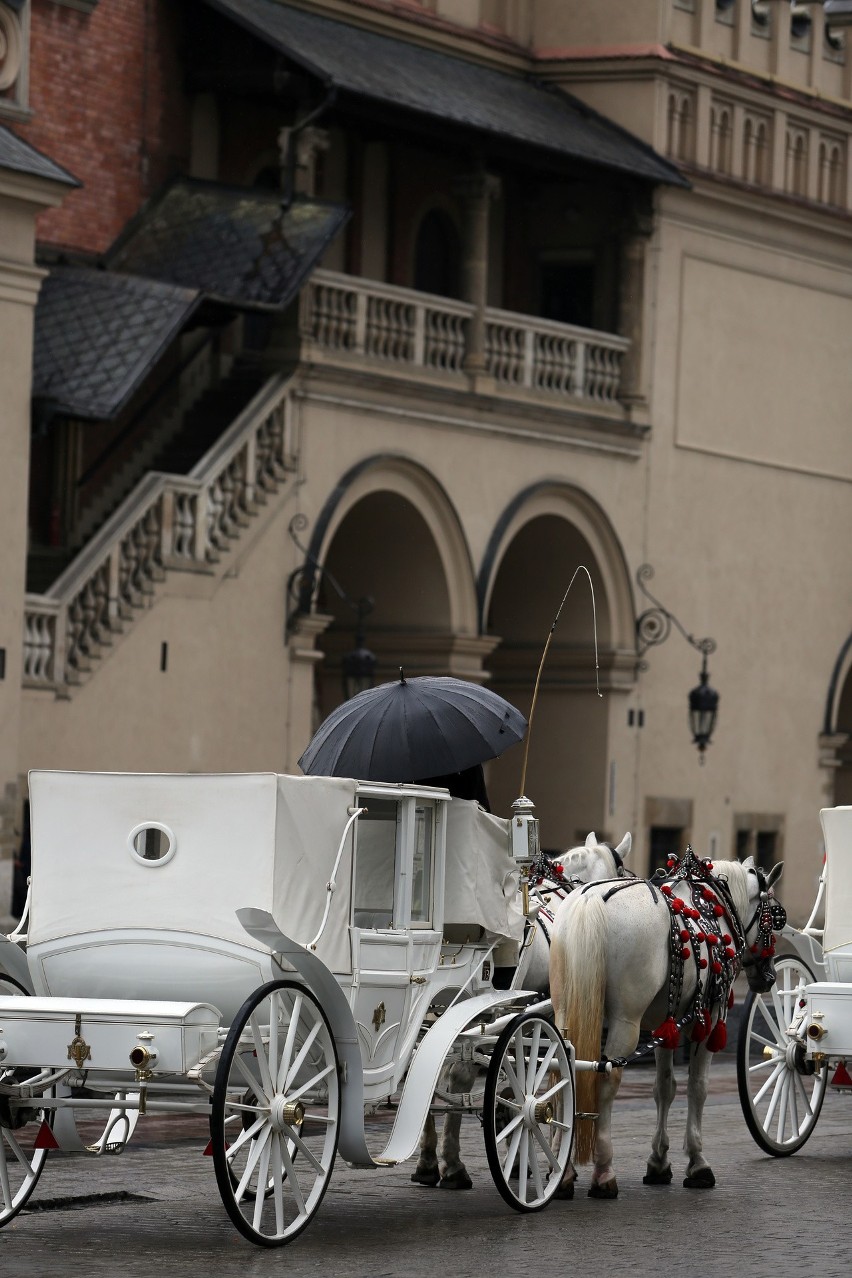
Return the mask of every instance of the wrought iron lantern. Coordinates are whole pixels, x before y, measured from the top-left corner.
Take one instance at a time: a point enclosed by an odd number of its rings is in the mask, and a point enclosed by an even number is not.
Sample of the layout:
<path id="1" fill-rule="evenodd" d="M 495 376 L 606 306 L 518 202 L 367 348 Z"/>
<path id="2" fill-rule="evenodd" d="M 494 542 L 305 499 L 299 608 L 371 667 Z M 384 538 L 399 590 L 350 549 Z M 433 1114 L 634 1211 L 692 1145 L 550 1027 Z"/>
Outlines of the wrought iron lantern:
<path id="1" fill-rule="evenodd" d="M 319 579 L 327 581 L 341 600 L 356 614 L 355 647 L 342 656 L 341 667 L 343 693 L 346 701 L 372 685 L 377 663 L 376 655 L 367 647 L 365 639 L 365 620 L 374 607 L 374 600 L 366 595 L 353 600 L 330 571 L 322 566 L 313 554 L 300 542 L 297 534 L 308 525 L 305 516 L 297 513 L 288 524 L 289 535 L 304 557 L 304 562 L 291 573 L 287 581 L 288 630 L 292 627 L 296 618 L 310 612 L 314 593 Z"/>
<path id="2" fill-rule="evenodd" d="M 699 676 L 700 682 L 690 692 L 688 696 L 690 730 L 702 764 L 716 724 L 720 694 L 710 686 L 707 657 L 716 650 L 716 641 L 709 637 L 697 639 L 686 630 L 674 614 L 655 598 L 647 588 L 646 582 L 654 576 L 653 566 L 644 563 L 637 571 L 636 580 L 638 587 L 654 606 L 639 614 L 636 623 L 638 657 L 643 657 L 648 648 L 661 644 L 667 639 L 673 624 L 690 645 L 702 653 L 702 666 Z"/>

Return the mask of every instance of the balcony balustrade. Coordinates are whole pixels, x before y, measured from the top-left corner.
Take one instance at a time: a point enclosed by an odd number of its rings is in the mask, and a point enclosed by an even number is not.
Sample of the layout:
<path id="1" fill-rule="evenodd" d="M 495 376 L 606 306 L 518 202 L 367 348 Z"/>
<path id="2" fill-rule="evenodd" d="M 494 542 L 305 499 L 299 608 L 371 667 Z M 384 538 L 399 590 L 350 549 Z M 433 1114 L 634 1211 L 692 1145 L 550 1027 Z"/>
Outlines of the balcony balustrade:
<path id="1" fill-rule="evenodd" d="M 390 367 L 432 380 L 464 385 L 467 335 L 474 308 L 465 303 L 355 277 L 317 270 L 303 291 L 300 324 L 304 358 L 316 358 L 324 362 L 358 362 L 365 366 Z M 621 411 L 619 396 L 622 363 L 630 341 L 618 336 L 492 308 L 485 309 L 485 371 L 499 392 L 522 397 L 537 393 L 575 407 L 581 404 L 600 410 Z"/>

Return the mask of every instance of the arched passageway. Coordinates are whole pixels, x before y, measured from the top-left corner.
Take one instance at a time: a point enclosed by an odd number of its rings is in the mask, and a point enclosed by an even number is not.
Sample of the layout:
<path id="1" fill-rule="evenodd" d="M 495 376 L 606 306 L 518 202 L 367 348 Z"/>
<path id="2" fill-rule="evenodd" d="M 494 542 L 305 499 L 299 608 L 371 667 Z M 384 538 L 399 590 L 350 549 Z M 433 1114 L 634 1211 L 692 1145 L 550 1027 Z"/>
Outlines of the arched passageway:
<path id="1" fill-rule="evenodd" d="M 488 662 L 494 687 L 528 715 L 541 656 L 559 605 L 578 564 L 587 567 L 594 587 L 602 698 L 597 695 L 592 598 L 585 573 L 578 574 L 555 632 L 542 677 L 531 735 L 525 788 L 542 818 L 542 843 L 548 850 L 572 846 L 594 828 L 600 835 L 621 833 L 610 829 L 610 727 L 613 711 L 611 694 L 633 686 L 635 659 L 632 649 L 632 605 L 627 574 L 618 543 L 603 513 L 571 490 L 532 493 L 507 526 L 483 602 L 485 631 L 501 640 Z M 495 811 L 507 812 L 521 785 L 523 747 L 516 747 L 488 767 L 489 789 Z"/>

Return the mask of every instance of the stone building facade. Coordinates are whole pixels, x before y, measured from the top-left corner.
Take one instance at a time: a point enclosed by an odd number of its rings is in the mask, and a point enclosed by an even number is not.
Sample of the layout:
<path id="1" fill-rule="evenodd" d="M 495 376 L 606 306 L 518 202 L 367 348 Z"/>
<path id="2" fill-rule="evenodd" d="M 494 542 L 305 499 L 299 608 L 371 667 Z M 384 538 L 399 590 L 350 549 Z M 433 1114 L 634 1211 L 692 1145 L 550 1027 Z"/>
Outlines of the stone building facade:
<path id="1" fill-rule="evenodd" d="M 32 365 L 17 310 L 0 313 L 17 335 L 0 356 L 0 376 L 17 413 L 2 425 L 17 464 L 4 472 L 2 780 L 13 811 L 28 767 L 196 771 L 293 770 L 317 722 L 342 699 L 341 664 L 359 629 L 378 660 L 376 679 L 437 672 L 486 681 L 528 711 L 544 642 L 575 568 L 586 567 L 570 590 L 542 677 L 525 788 L 539 807 L 547 847 L 633 830 L 637 870 L 690 839 L 702 854 L 785 859 L 785 900 L 796 918 L 806 912 L 821 864 L 818 807 L 852 798 L 850 588 L 844 550 L 852 524 L 849 402 L 852 376 L 852 34 L 813 6 L 793 9 L 777 0 L 602 0 L 569 6 L 554 0 L 200 0 L 178 6 L 134 0 L 0 1 L 2 20 L 19 31 L 19 67 L 0 97 L 0 125 L 60 168 L 27 213 L 39 241 L 26 269 L 42 283 Z M 686 693 L 698 682 L 702 656 L 675 627 L 658 646 L 638 570 L 653 565 L 643 583 L 695 640 L 713 637 L 708 676 L 720 695 L 718 723 L 703 766 L 689 736 Z M 521 781 L 518 748 L 488 768 L 493 807 L 505 812 Z M 20 500 L 29 463 L 29 516 Z"/>

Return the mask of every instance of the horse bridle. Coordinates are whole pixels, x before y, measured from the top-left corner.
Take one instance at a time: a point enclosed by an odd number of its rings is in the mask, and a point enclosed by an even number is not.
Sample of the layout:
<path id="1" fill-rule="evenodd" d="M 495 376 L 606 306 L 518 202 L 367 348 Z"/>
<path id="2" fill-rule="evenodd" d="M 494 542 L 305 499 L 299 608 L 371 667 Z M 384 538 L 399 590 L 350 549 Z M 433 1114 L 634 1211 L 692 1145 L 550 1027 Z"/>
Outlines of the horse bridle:
<path id="1" fill-rule="evenodd" d="M 782 931 L 788 920 L 784 907 L 774 898 L 765 869 L 756 865 L 751 868 L 757 878 L 759 890 L 758 899 L 751 917 L 743 930 L 746 938 L 756 922 L 758 929 L 755 941 L 749 946 L 744 947 L 740 963 L 743 968 L 770 964 L 775 952 L 775 940 L 774 933 Z"/>

